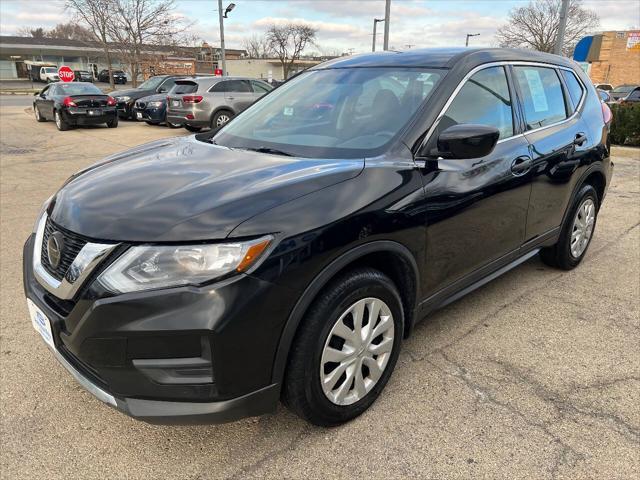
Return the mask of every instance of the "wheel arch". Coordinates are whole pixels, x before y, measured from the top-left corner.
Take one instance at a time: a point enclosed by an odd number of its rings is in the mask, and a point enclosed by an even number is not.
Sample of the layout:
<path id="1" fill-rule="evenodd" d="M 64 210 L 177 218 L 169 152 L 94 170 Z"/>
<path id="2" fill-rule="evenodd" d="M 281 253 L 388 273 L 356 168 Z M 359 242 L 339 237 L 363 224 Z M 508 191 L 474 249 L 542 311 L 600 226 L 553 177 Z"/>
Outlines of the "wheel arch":
<path id="1" fill-rule="evenodd" d="M 230 112 L 233 116 L 237 115 L 237 113 L 233 108 L 226 106 L 220 106 L 216 108 L 215 108 L 211 114 L 210 117 L 210 121 L 212 121 L 216 114 L 217 114 L 222 111 L 226 111 Z"/>
<path id="2" fill-rule="evenodd" d="M 379 270 L 391 278 L 395 283 L 402 298 L 405 321 L 405 338 L 409 334 L 413 326 L 420 282 L 418 265 L 414 256 L 408 248 L 398 242 L 382 240 L 367 243 L 354 248 L 341 255 L 322 270 L 307 287 L 294 306 L 285 324 L 278 346 L 275 357 L 272 375 L 273 383 L 282 384 L 292 343 L 306 312 L 319 293 L 335 278 L 348 270 L 362 266 L 369 266 Z"/>
<path id="3" fill-rule="evenodd" d="M 598 195 L 598 203 L 600 208 L 606 191 L 607 183 L 607 177 L 605 173 L 604 168 L 601 164 L 594 164 L 584 172 L 577 182 L 576 182 L 570 197 L 569 201 L 566 206 L 562 224 L 563 225 L 570 210 L 576 199 L 576 197 L 581 188 L 586 184 L 592 185 L 595 189 Z"/>

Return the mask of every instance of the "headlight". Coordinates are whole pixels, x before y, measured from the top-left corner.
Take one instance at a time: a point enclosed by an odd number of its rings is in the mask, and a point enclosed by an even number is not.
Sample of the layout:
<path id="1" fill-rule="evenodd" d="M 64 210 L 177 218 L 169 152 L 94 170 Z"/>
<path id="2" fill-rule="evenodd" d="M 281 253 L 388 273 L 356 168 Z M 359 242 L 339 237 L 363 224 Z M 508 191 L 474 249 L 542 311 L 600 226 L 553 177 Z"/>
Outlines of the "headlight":
<path id="1" fill-rule="evenodd" d="M 155 108 L 161 107 L 163 104 L 163 102 L 161 101 L 152 101 L 147 103 L 147 106 Z"/>
<path id="2" fill-rule="evenodd" d="M 104 271 L 97 280 L 102 286 L 115 293 L 121 293 L 186 285 L 194 285 L 201 284 L 234 272 L 245 272 L 254 267 L 273 239 L 270 235 L 252 241 L 232 243 L 161 246 L 133 246 Z"/>

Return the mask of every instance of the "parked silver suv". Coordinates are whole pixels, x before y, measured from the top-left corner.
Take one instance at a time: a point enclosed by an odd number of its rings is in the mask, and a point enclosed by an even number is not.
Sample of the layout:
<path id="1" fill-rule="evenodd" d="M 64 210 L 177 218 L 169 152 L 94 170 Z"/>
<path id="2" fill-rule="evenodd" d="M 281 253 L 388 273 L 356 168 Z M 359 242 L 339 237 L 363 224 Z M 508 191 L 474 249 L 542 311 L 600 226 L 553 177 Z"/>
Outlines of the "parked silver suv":
<path id="1" fill-rule="evenodd" d="M 199 131 L 203 128 L 217 128 L 228 122 L 231 118 L 245 109 L 266 93 L 274 88 L 264 81 L 241 77 L 197 77 L 175 81 L 177 85 L 181 85 L 180 94 L 170 94 L 167 98 L 167 121 L 173 124 L 181 124 L 190 131 Z"/>

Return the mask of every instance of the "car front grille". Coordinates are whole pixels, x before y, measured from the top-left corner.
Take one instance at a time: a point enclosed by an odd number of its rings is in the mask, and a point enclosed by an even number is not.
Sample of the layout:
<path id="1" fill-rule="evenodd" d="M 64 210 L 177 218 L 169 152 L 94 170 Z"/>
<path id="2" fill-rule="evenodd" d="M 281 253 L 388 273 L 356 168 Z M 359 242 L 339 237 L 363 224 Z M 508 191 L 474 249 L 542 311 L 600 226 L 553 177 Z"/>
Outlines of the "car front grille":
<path id="1" fill-rule="evenodd" d="M 46 222 L 41 249 L 41 262 L 46 271 L 56 279 L 61 281 L 78 254 L 87 242 L 84 238 L 60 227 L 56 225 L 48 218 Z M 50 263 L 48 252 L 48 243 L 49 237 L 55 232 L 60 232 L 63 236 L 63 241 L 60 261 L 55 269 Z"/>
<path id="2" fill-rule="evenodd" d="M 146 103 L 144 102 L 136 102 L 136 108 L 140 109 L 144 109 L 146 107 Z"/>

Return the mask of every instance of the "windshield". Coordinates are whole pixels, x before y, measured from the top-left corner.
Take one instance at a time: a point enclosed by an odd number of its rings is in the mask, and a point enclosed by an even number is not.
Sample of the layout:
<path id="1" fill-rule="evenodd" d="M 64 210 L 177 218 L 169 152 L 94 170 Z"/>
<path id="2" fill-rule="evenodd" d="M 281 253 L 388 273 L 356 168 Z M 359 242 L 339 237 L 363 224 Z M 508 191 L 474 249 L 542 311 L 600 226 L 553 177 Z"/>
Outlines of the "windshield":
<path id="1" fill-rule="evenodd" d="M 44 72 L 47 73 L 57 73 L 58 69 L 54 67 L 46 67 L 45 69 L 44 67 Z"/>
<path id="2" fill-rule="evenodd" d="M 140 89 L 151 90 L 155 90 L 162 82 L 165 78 L 166 77 L 151 77 L 140 85 L 138 88 Z"/>
<path id="3" fill-rule="evenodd" d="M 356 158 L 375 155 L 395 137 L 429 96 L 445 71 L 419 68 L 350 68 L 339 69 L 313 70 L 302 74 L 267 95 L 223 128 L 213 139 L 214 143 L 232 148 L 270 150 L 297 156 L 320 158 Z"/>
<path id="4" fill-rule="evenodd" d="M 628 93 L 632 91 L 636 86 L 634 85 L 623 85 L 616 87 L 613 91 L 613 93 Z"/>
<path id="5" fill-rule="evenodd" d="M 62 95 L 103 95 L 103 92 L 99 88 L 92 84 L 88 83 L 85 84 L 81 83 L 57 83 L 57 90 L 58 88 L 57 94 Z"/>

